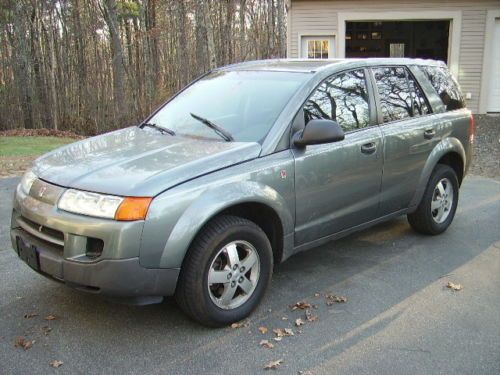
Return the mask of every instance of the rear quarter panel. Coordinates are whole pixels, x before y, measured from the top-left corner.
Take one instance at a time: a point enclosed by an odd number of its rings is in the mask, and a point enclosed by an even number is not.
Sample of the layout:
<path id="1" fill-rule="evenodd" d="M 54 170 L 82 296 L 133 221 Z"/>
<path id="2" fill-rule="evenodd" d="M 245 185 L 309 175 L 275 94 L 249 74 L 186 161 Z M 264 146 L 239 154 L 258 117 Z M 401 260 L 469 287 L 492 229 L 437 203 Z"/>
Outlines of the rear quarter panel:
<path id="1" fill-rule="evenodd" d="M 455 153 L 460 156 L 464 164 L 464 176 L 467 171 L 471 162 L 472 152 L 472 147 L 469 142 L 468 137 L 468 132 L 471 114 L 469 110 L 464 109 L 454 111 L 441 113 L 436 115 L 436 123 L 441 140 L 435 145 L 426 162 L 420 174 L 414 196 L 410 203 L 410 208 L 415 208 L 419 203 L 424 193 L 427 183 L 432 172 L 436 165 L 442 157 L 449 153 Z"/>
<path id="2" fill-rule="evenodd" d="M 430 82 L 418 66 L 409 66 L 412 73 L 417 79 L 429 102 L 433 110 L 433 121 L 439 140 L 434 146 L 420 172 L 416 186 L 415 193 L 410 203 L 410 209 L 414 209 L 419 204 L 424 192 L 429 178 L 436 165 L 442 157 L 448 153 L 455 153 L 460 156 L 464 164 L 464 177 L 469 167 L 472 159 L 473 146 L 469 141 L 469 129 L 471 112 L 465 108 L 458 110 L 446 112 L 446 109 L 436 91 L 432 86 Z"/>

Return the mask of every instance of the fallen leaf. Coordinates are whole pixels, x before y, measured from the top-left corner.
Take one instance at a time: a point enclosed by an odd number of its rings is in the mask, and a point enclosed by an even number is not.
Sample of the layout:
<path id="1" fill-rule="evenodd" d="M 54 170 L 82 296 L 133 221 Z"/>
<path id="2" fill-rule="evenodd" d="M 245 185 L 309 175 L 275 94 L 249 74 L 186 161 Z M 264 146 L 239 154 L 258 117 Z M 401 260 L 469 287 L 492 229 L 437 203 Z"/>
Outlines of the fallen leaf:
<path id="1" fill-rule="evenodd" d="M 241 322 L 236 322 L 231 324 L 231 328 L 236 329 L 236 328 L 247 327 L 249 325 L 248 322 L 244 321 L 239 321 Z"/>
<path id="2" fill-rule="evenodd" d="M 271 349 L 275 346 L 267 340 L 261 340 L 259 344 L 259 345 L 264 347 L 268 349 Z"/>
<path id="3" fill-rule="evenodd" d="M 30 319 L 39 315 L 40 314 L 38 314 L 34 312 L 33 313 L 25 314 L 24 317 L 26 319 Z"/>
<path id="4" fill-rule="evenodd" d="M 58 360 L 54 360 L 50 362 L 50 366 L 51 366 L 55 368 L 59 368 L 64 362 Z"/>
<path id="5" fill-rule="evenodd" d="M 306 309 L 311 308 L 311 304 L 301 301 L 300 301 L 294 304 L 289 307 L 293 310 L 300 309 Z"/>
<path id="6" fill-rule="evenodd" d="M 277 328 L 279 329 L 273 329 L 273 331 L 276 335 L 278 337 L 292 336 L 294 335 L 293 331 L 289 328 L 284 328 L 286 329 Z"/>
<path id="7" fill-rule="evenodd" d="M 298 375 L 315 375 L 310 371 L 298 371 Z"/>
<path id="8" fill-rule="evenodd" d="M 43 326 L 42 328 L 44 335 L 48 335 L 52 330 L 52 328 L 48 326 Z"/>
<path id="9" fill-rule="evenodd" d="M 276 369 L 283 363 L 283 359 L 277 359 L 279 360 L 272 361 L 265 365 L 264 368 L 265 369 Z"/>
<path id="10" fill-rule="evenodd" d="M 289 319 L 287 318 L 289 317 L 284 316 L 280 319 L 284 321 Z"/>
<path id="11" fill-rule="evenodd" d="M 327 300 L 327 305 L 331 306 L 333 302 L 338 303 L 343 303 L 347 302 L 347 298 L 343 296 L 338 296 L 334 294 L 326 294 L 325 296 Z"/>
<path id="12" fill-rule="evenodd" d="M 278 337 L 283 337 L 285 335 L 283 330 L 281 329 L 273 329 L 273 331 L 276 335 Z"/>
<path id="13" fill-rule="evenodd" d="M 320 297 L 320 293 L 315 293 L 314 296 L 316 297 Z"/>
<path id="14" fill-rule="evenodd" d="M 268 328 L 262 326 L 257 329 L 263 334 L 267 333 L 268 332 Z"/>
<path id="15" fill-rule="evenodd" d="M 49 315 L 44 318 L 44 319 L 48 321 L 56 320 L 58 318 L 54 315 Z"/>
<path id="16" fill-rule="evenodd" d="M 295 326 L 299 327 L 304 324 L 304 321 L 301 319 L 299 318 L 295 320 Z"/>
<path id="17" fill-rule="evenodd" d="M 317 320 L 318 318 L 318 316 L 313 314 L 310 310 L 306 310 L 305 312 L 306 320 L 309 322 L 313 322 Z"/>
<path id="18" fill-rule="evenodd" d="M 459 291 L 463 289 L 463 286 L 460 284 L 455 284 L 451 282 L 448 282 L 447 286 L 446 284 L 446 287 L 455 291 Z"/>
<path id="19" fill-rule="evenodd" d="M 15 342 L 15 347 L 20 347 L 24 349 L 25 351 L 31 348 L 35 342 L 35 340 L 29 341 L 31 340 L 27 340 L 23 337 L 21 336 L 17 338 Z"/>

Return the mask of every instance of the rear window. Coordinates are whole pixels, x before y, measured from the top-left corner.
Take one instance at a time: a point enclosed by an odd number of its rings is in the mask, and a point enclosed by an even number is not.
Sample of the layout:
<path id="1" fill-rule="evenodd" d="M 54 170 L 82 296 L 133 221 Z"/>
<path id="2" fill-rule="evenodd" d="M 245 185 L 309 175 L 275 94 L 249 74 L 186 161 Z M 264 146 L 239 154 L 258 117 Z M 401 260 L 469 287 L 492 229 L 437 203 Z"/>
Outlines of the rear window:
<path id="1" fill-rule="evenodd" d="M 444 106 L 446 107 L 446 111 L 450 111 L 460 109 L 465 107 L 465 102 L 461 93 L 457 82 L 448 70 L 444 67 L 428 66 L 422 66 L 421 69 L 426 75 L 442 101 Z"/>

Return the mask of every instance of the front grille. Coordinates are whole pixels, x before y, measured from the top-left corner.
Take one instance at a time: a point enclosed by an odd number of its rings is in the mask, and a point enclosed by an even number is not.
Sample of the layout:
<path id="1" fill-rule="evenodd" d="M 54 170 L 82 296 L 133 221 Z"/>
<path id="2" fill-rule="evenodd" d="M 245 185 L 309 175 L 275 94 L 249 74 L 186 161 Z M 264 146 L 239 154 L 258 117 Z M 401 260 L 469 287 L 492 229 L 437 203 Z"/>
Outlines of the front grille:
<path id="1" fill-rule="evenodd" d="M 60 231 L 38 224 L 22 216 L 17 219 L 18 224 L 26 231 L 32 235 L 44 241 L 63 247 L 64 245 L 64 233 Z"/>

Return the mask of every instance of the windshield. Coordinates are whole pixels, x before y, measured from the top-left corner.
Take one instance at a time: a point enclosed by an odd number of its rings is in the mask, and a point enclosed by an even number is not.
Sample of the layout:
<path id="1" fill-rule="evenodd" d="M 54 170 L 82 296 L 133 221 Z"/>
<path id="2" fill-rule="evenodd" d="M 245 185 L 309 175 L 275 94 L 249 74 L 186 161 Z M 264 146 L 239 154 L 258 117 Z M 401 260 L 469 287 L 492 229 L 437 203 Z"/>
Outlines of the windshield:
<path id="1" fill-rule="evenodd" d="M 208 120 L 224 130 L 232 136 L 235 141 L 252 141 L 261 143 L 288 101 L 302 83 L 309 78 L 307 74 L 286 72 L 248 71 L 216 71 L 204 77 L 189 87 L 158 111 L 148 122 L 171 130 L 180 135 L 223 140 L 213 129 L 191 115 L 194 114 Z"/>

